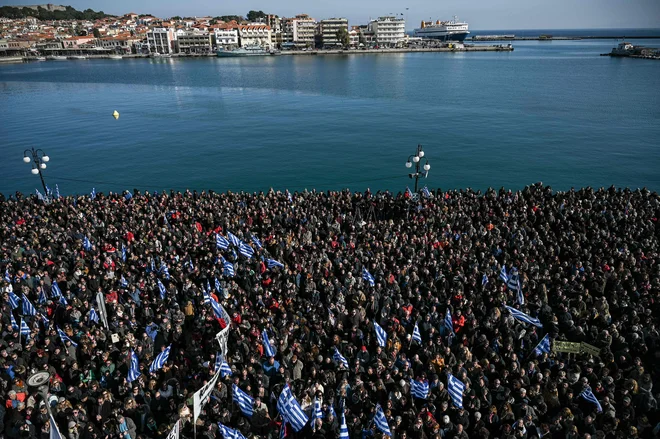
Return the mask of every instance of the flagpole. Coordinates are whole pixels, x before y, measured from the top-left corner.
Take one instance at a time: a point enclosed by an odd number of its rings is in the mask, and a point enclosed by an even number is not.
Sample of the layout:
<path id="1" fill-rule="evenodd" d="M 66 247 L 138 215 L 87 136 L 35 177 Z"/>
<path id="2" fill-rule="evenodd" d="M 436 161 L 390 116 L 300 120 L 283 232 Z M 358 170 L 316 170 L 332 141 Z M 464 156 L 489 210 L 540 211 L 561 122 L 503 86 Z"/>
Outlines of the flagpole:
<path id="1" fill-rule="evenodd" d="M 19 328 L 19 345 L 21 344 L 22 334 L 23 320 L 23 316 L 21 316 L 21 324 Z"/>

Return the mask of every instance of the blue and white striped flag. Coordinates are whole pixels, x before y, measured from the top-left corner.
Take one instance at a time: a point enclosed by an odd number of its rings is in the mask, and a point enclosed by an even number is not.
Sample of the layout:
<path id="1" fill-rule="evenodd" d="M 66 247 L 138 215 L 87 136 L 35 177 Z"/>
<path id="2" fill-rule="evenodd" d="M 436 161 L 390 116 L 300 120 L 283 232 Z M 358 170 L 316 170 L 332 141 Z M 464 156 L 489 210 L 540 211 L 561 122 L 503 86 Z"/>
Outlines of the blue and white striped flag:
<path id="1" fill-rule="evenodd" d="M 121 275 L 119 283 L 122 288 L 124 288 L 128 287 L 129 283 L 128 282 L 123 275 Z"/>
<path id="2" fill-rule="evenodd" d="M 230 277 L 234 277 L 235 275 L 234 266 L 230 261 L 224 260 L 223 261 L 223 274 Z"/>
<path id="3" fill-rule="evenodd" d="M 508 277 L 505 264 L 504 266 L 503 264 L 499 277 L 505 282 L 509 281 L 508 280 Z"/>
<path id="4" fill-rule="evenodd" d="M 345 418 L 345 413 L 343 407 L 342 410 L 340 424 L 340 432 L 339 439 L 350 439 L 349 437 L 349 433 Z"/>
<path id="5" fill-rule="evenodd" d="M 212 297 L 210 297 L 210 303 L 213 309 L 216 318 L 221 319 L 225 318 L 222 308 L 218 302 Z M 230 322 L 225 322 L 228 323 Z"/>
<path id="6" fill-rule="evenodd" d="M 67 307 L 69 305 L 67 300 L 64 295 L 61 295 L 59 298 L 59 304 L 64 307 Z"/>
<path id="7" fill-rule="evenodd" d="M 348 370 L 349 366 L 348 362 L 345 357 L 341 354 L 337 348 L 335 346 L 333 356 L 333 360 L 339 364 L 341 366 L 342 366 Z"/>
<path id="8" fill-rule="evenodd" d="M 254 244 L 256 245 L 258 249 L 263 249 L 261 241 L 254 235 L 251 235 L 251 239 Z"/>
<path id="9" fill-rule="evenodd" d="M 218 233 L 216 233 L 216 247 L 219 249 L 224 250 L 228 249 L 229 245 L 229 241 Z"/>
<path id="10" fill-rule="evenodd" d="M 240 244 L 241 240 L 232 233 L 228 231 L 227 234 L 228 238 L 230 243 L 237 248 L 241 245 Z"/>
<path id="11" fill-rule="evenodd" d="M 16 309 L 19 307 L 19 303 L 20 299 L 19 298 L 13 291 L 9 291 L 9 293 L 8 293 L 10 305 L 12 309 Z"/>
<path id="12" fill-rule="evenodd" d="M 297 432 L 304 428 L 308 421 L 308 417 L 302 409 L 300 405 L 293 395 L 288 384 L 286 384 L 283 389 L 278 399 L 277 408 L 283 419 L 293 427 L 296 432 Z"/>
<path id="13" fill-rule="evenodd" d="M 12 279 L 8 271 L 6 268 L 4 276 L 4 280 L 11 284 L 12 280 Z"/>
<path id="14" fill-rule="evenodd" d="M 86 251 L 90 251 L 92 249 L 92 245 L 88 237 L 86 235 L 83 240 L 83 247 Z"/>
<path id="15" fill-rule="evenodd" d="M 541 340 L 538 344 L 534 350 L 535 356 L 539 356 L 543 353 L 550 353 L 551 348 L 550 343 L 549 334 L 546 334 Z"/>
<path id="16" fill-rule="evenodd" d="M 524 305 L 525 303 L 524 295 L 522 291 L 520 280 L 518 278 L 517 283 L 517 300 L 520 305 Z"/>
<path id="17" fill-rule="evenodd" d="M 281 263 L 273 259 L 268 259 L 266 260 L 268 268 L 271 269 L 276 267 L 280 268 L 284 268 L 284 265 Z"/>
<path id="18" fill-rule="evenodd" d="M 58 327 L 57 326 L 57 331 L 63 344 L 67 341 L 71 342 L 71 344 L 75 347 L 77 347 L 77 343 L 75 342 L 69 337 Z"/>
<path id="19" fill-rule="evenodd" d="M 55 195 L 57 199 L 61 198 L 58 184 L 56 184 Z"/>
<path id="20" fill-rule="evenodd" d="M 40 304 L 45 304 L 47 301 L 48 300 L 44 289 L 42 288 L 39 295 L 38 302 Z"/>
<path id="21" fill-rule="evenodd" d="M 46 314 L 41 314 L 41 319 L 43 323 L 45 328 L 48 330 L 49 328 L 49 319 L 44 315 Z"/>
<path id="22" fill-rule="evenodd" d="M 422 343 L 421 333 L 418 326 L 418 323 L 416 322 L 414 327 L 412 336 L 412 340 L 418 342 L 416 343 L 422 344 Z"/>
<path id="23" fill-rule="evenodd" d="M 96 193 L 95 188 L 93 188 L 90 194 L 92 200 L 94 200 L 96 197 Z"/>
<path id="24" fill-rule="evenodd" d="M 287 190 L 286 189 L 287 200 L 291 203 L 293 203 L 293 201 L 291 193 Z"/>
<path id="25" fill-rule="evenodd" d="M 149 369 L 150 373 L 154 373 L 161 369 L 167 361 L 171 350 L 171 344 L 166 349 L 159 353 L 153 361 Z"/>
<path id="26" fill-rule="evenodd" d="M 318 419 L 322 419 L 323 417 L 322 408 L 322 404 L 321 400 L 317 397 L 315 397 L 311 420 L 311 424 L 314 431 L 316 430 L 316 420 Z"/>
<path id="27" fill-rule="evenodd" d="M 34 316 L 36 313 L 36 309 L 25 295 L 24 293 L 22 296 L 22 313 L 23 315 Z"/>
<path id="28" fill-rule="evenodd" d="M 482 286 L 486 286 L 484 285 L 488 284 L 489 280 L 488 281 L 488 276 L 484 273 L 482 277 Z"/>
<path id="29" fill-rule="evenodd" d="M 39 190 L 35 188 L 36 193 L 38 200 L 44 201 L 45 199 L 43 194 L 41 194 Z"/>
<path id="30" fill-rule="evenodd" d="M 162 282 L 161 283 L 160 279 L 157 279 L 157 283 L 160 294 L 161 299 L 164 300 L 166 296 L 166 289 Z"/>
<path id="31" fill-rule="evenodd" d="M 375 280 L 374 278 L 365 267 L 363 267 L 362 276 L 362 278 L 368 282 L 371 287 L 372 285 L 372 288 L 375 284 Z"/>
<path id="32" fill-rule="evenodd" d="M 600 403 L 596 397 L 593 393 L 590 387 L 587 387 L 581 392 L 579 396 L 583 397 L 583 398 L 597 406 L 597 410 L 599 413 L 603 411 Z"/>
<path id="33" fill-rule="evenodd" d="M 387 339 L 387 335 L 385 330 L 376 322 L 374 322 L 374 327 L 378 344 L 382 347 L 386 346 Z"/>
<path id="34" fill-rule="evenodd" d="M 99 323 L 99 316 L 96 310 L 92 307 L 89 312 L 88 317 L 89 321 L 91 321 L 97 324 Z"/>
<path id="35" fill-rule="evenodd" d="M 239 430 L 233 429 L 222 424 L 222 423 L 218 422 L 219 431 L 224 439 L 245 439 L 245 438 Z M 175 439 L 178 439 L 178 435 L 177 438 Z"/>
<path id="36" fill-rule="evenodd" d="M 249 259 L 253 257 L 254 253 L 254 249 L 244 242 L 242 240 L 239 245 L 239 253 L 243 256 Z"/>
<path id="37" fill-rule="evenodd" d="M 509 272 L 505 281 L 507 285 L 508 288 L 512 290 L 516 290 L 517 289 L 519 276 L 517 268 L 513 267 Z"/>
<path id="38" fill-rule="evenodd" d="M 215 289 L 217 293 L 221 293 L 222 291 L 222 287 L 220 282 L 218 278 L 216 277 L 214 281 L 214 283 Z"/>
<path id="39" fill-rule="evenodd" d="M 450 373 L 448 373 L 448 379 L 447 388 L 451 398 L 454 405 L 460 409 L 464 408 L 463 407 L 463 393 L 465 389 L 465 384 Z"/>
<path id="40" fill-rule="evenodd" d="M 52 297 L 55 298 L 59 298 L 62 294 L 57 282 L 55 281 L 53 281 L 51 286 L 51 290 L 50 292 Z"/>
<path id="41" fill-rule="evenodd" d="M 268 336 L 267 331 L 264 329 L 262 332 L 262 342 L 264 350 L 264 353 L 266 357 L 274 357 L 276 354 L 274 347 L 271 345 Z"/>
<path id="42" fill-rule="evenodd" d="M 127 377 L 127 381 L 130 383 L 136 380 L 141 374 L 139 370 L 139 365 L 138 358 L 135 352 L 131 349 L 130 359 L 130 363 L 128 372 Z"/>
<path id="43" fill-rule="evenodd" d="M 170 278 L 169 270 L 166 264 L 165 263 L 161 263 L 160 271 L 163 276 L 166 280 L 169 280 Z"/>
<path id="44" fill-rule="evenodd" d="M 60 433 L 59 430 L 58 426 L 52 414 L 52 412 L 49 416 L 49 428 L 50 430 L 49 435 L 49 439 L 64 439 Z"/>
<path id="45" fill-rule="evenodd" d="M 125 246 L 123 244 L 122 246 L 122 261 L 125 262 L 126 262 L 127 258 L 127 250 Z"/>
<path id="46" fill-rule="evenodd" d="M 19 327 L 17 323 L 13 314 L 13 312 L 10 312 L 10 317 L 11 325 L 14 330 L 19 330 Z"/>
<path id="47" fill-rule="evenodd" d="M 427 186 L 424 186 L 423 190 L 422 188 L 422 193 L 424 197 L 429 198 L 431 197 L 431 194 Z"/>
<path id="48" fill-rule="evenodd" d="M 194 267 L 192 259 L 189 259 L 188 262 L 188 267 L 190 272 L 193 272 L 195 269 L 195 267 Z"/>
<path id="49" fill-rule="evenodd" d="M 506 305 L 505 304 L 505 308 L 511 313 L 513 317 L 522 322 L 526 323 L 531 324 L 540 328 L 543 328 L 543 326 L 538 318 L 533 318 L 527 314 L 521 311 Z"/>
<path id="50" fill-rule="evenodd" d="M 221 352 L 218 352 L 216 356 L 215 368 L 215 372 L 219 372 L 222 377 L 231 376 L 233 373 L 231 368 L 224 358 Z"/>
<path id="51" fill-rule="evenodd" d="M 210 304 L 213 299 L 212 298 L 208 292 L 204 290 L 202 290 L 203 294 L 203 303 L 206 304 Z"/>
<path id="52" fill-rule="evenodd" d="M 377 404 L 374 418 L 374 422 L 376 426 L 381 432 L 390 437 L 392 436 L 387 420 L 380 404 Z"/>
<path id="53" fill-rule="evenodd" d="M 254 410 L 253 403 L 254 405 L 254 399 L 235 384 L 233 384 L 232 389 L 232 398 L 234 402 L 238 404 L 243 414 L 248 417 L 252 417 Z"/>
<path id="54" fill-rule="evenodd" d="M 451 312 L 449 308 L 447 308 L 445 316 L 444 323 L 445 327 L 449 330 L 450 334 L 454 334 L 453 322 Z"/>
<path id="55" fill-rule="evenodd" d="M 411 395 L 416 398 L 421 399 L 427 399 L 429 392 L 429 385 L 428 381 L 418 381 L 411 378 L 410 382 L 411 388 Z"/>

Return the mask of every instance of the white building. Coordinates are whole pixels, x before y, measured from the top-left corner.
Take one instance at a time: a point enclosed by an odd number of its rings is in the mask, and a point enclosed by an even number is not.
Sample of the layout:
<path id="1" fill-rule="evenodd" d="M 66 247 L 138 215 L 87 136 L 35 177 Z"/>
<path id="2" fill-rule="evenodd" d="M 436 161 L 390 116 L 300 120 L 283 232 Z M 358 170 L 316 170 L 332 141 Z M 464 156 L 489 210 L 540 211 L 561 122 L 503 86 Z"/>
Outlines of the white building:
<path id="1" fill-rule="evenodd" d="M 287 18 L 283 20 L 282 33 L 282 41 L 285 43 L 294 43 L 299 46 L 303 46 L 314 47 L 317 24 L 316 20 L 305 14 L 301 14 L 293 18 Z"/>
<path id="2" fill-rule="evenodd" d="M 150 51 L 165 54 L 170 54 L 174 52 L 174 43 L 176 40 L 175 34 L 172 29 L 164 28 L 152 28 L 147 33 L 147 41 Z"/>
<path id="3" fill-rule="evenodd" d="M 256 45 L 265 48 L 271 48 L 271 29 L 268 25 L 260 23 L 254 23 L 246 25 L 239 25 L 240 46 L 243 47 Z"/>
<path id="4" fill-rule="evenodd" d="M 238 27 L 227 25 L 222 25 L 222 27 L 215 29 L 215 43 L 218 48 L 229 48 L 238 47 L 239 41 L 239 36 Z"/>
<path id="5" fill-rule="evenodd" d="M 397 18 L 393 16 L 384 16 L 370 22 L 369 25 L 369 30 L 374 33 L 377 44 L 389 46 L 393 46 L 403 41 L 405 37 L 405 20 L 402 18 Z"/>

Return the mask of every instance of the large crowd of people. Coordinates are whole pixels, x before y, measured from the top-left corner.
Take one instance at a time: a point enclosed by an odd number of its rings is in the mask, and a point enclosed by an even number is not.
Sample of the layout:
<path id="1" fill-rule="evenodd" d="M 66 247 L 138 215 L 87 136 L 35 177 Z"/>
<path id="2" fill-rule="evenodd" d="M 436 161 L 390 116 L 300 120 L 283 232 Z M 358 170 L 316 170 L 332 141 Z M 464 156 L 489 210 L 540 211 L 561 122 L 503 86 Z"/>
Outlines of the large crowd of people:
<path id="1" fill-rule="evenodd" d="M 0 431 L 7 438 L 52 437 L 51 418 L 63 439 L 127 438 L 165 438 L 178 420 L 182 437 L 222 438 L 218 423 L 234 428 L 247 438 L 310 437 L 339 438 L 342 413 L 351 439 L 385 437 L 373 419 L 377 405 L 383 409 L 393 439 L 513 439 L 660 438 L 659 394 L 660 196 L 647 190 L 586 189 L 558 192 L 539 183 L 517 191 L 433 191 L 424 195 L 340 191 L 295 193 L 129 192 L 46 199 L 19 194 L 0 198 L 0 268 L 2 295 L 0 387 L 7 403 L 2 407 Z M 276 399 L 287 384 L 310 419 L 319 400 L 322 414 L 299 431 L 283 426 Z M 232 370 L 219 378 L 193 427 L 193 394 L 216 375 L 217 333 L 228 326 L 226 363 Z M 255 251 L 251 258 L 233 246 L 218 248 L 216 238 L 231 233 Z M 252 416 L 248 418 L 233 400 L 234 384 L 254 399 Z M 590 343 L 599 353 L 557 352 L 556 342 Z M 518 270 L 522 296 L 499 277 L 503 267 Z M 460 408 L 448 389 L 449 373 L 465 384 Z M 28 378 L 45 371 L 49 377 L 47 395 L 28 383 Z M 411 379 L 430 385 L 426 399 L 411 396 Z M 536 326 L 514 318 L 507 305 L 541 321 Z M 149 372 L 154 359 L 169 346 L 171 351 L 163 366 Z M 128 379 L 133 351 L 138 358 L 139 376 Z M 208 296 L 226 309 L 228 318 L 218 318 Z M 265 330 L 276 355 L 268 356 L 261 339 Z M 550 352 L 534 350 L 547 334 L 551 343 Z M 386 331 L 385 347 L 377 340 L 375 324 Z M 589 388 L 599 404 L 582 396 Z M 416 325 L 422 341 L 412 339 Z M 373 278 L 373 285 L 362 275 L 366 270 Z M 335 348 L 347 362 L 337 361 Z M 452 329 L 445 321 L 449 309 Z M 106 314 L 100 317 L 102 297 Z"/>

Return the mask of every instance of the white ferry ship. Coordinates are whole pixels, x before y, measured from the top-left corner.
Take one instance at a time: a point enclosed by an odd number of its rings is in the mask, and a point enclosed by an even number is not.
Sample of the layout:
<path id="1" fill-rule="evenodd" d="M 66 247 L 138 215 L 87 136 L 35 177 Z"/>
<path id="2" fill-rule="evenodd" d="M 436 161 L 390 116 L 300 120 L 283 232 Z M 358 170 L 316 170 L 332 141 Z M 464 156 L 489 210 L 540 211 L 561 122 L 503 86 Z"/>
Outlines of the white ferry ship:
<path id="1" fill-rule="evenodd" d="M 463 42 L 469 33 L 468 28 L 468 23 L 459 21 L 455 15 L 451 21 L 443 21 L 439 20 L 435 22 L 430 21 L 426 22 L 422 21 L 421 27 L 414 30 L 414 36 L 429 39 L 435 39 L 443 41 L 456 41 Z"/>

